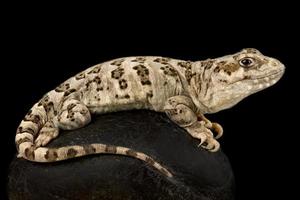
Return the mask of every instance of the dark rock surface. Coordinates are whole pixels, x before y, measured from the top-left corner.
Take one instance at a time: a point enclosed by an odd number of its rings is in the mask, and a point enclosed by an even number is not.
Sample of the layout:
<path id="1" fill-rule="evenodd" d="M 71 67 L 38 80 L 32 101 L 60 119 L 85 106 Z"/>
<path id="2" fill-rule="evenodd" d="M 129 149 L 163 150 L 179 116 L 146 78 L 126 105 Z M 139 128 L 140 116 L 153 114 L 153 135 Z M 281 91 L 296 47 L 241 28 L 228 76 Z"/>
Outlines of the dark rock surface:
<path id="1" fill-rule="evenodd" d="M 14 159 L 11 164 L 9 176 L 8 193 L 11 200 L 21 199 L 26 200 L 70 199 L 74 200 L 105 199 L 111 200 L 124 199 L 167 199 L 174 199 L 225 200 L 234 199 L 234 177 L 229 161 L 222 151 L 215 153 L 209 153 L 201 148 L 197 148 L 198 141 L 190 137 L 185 131 L 169 121 L 164 114 L 141 110 L 123 112 L 94 116 L 93 122 L 88 126 L 78 130 L 61 132 L 60 136 L 47 146 L 54 147 L 74 144 L 101 143 L 130 147 L 134 149 L 145 153 L 151 156 L 169 169 L 175 177 L 170 179 L 166 178 L 142 161 L 124 156 L 99 154 L 53 163 L 35 163 L 20 159 Z"/>

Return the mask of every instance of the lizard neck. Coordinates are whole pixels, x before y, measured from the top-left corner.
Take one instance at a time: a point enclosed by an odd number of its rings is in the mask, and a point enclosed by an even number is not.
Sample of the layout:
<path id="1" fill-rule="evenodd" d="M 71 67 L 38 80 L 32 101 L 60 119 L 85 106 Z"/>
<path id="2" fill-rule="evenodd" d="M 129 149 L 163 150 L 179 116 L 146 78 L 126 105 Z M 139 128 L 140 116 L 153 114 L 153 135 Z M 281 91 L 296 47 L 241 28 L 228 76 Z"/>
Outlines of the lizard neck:
<path id="1" fill-rule="evenodd" d="M 204 114 L 210 112 L 210 108 L 205 104 L 206 100 L 205 98 L 208 94 L 209 90 L 209 82 L 205 79 L 209 79 L 210 73 L 207 73 L 207 66 L 205 70 L 202 61 L 197 61 L 192 63 L 191 68 L 191 74 L 192 74 L 188 89 L 189 94 L 194 103 L 197 107 L 200 112 Z"/>

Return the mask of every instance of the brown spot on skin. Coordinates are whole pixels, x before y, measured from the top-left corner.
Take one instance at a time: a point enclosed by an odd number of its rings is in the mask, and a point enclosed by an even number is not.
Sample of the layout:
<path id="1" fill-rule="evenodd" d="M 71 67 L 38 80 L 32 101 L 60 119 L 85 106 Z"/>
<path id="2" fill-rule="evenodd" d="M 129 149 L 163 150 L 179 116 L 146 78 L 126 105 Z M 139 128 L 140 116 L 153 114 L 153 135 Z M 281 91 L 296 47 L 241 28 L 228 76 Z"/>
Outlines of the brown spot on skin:
<path id="1" fill-rule="evenodd" d="M 53 102 L 49 102 L 48 104 L 44 104 L 44 106 L 43 106 L 46 112 L 47 113 L 51 111 L 53 109 L 54 111 L 54 106 Z"/>
<path id="2" fill-rule="evenodd" d="M 50 99 L 48 95 L 46 95 L 39 101 L 38 106 L 41 106 L 47 104 L 49 100 Z"/>
<path id="3" fill-rule="evenodd" d="M 151 165 L 154 165 L 155 161 L 151 158 L 150 157 L 146 157 L 145 162 L 146 162 Z"/>
<path id="4" fill-rule="evenodd" d="M 85 77 L 85 73 L 83 72 L 80 73 L 75 76 L 76 81 L 77 80 L 84 79 Z"/>
<path id="5" fill-rule="evenodd" d="M 111 77 L 115 79 L 120 79 L 124 74 L 124 68 L 118 67 L 118 68 L 112 71 L 111 73 Z"/>
<path id="6" fill-rule="evenodd" d="M 142 85 L 151 85 L 151 84 L 150 80 L 143 80 L 141 81 Z"/>
<path id="7" fill-rule="evenodd" d="M 24 133 L 25 132 L 30 134 L 34 136 L 38 133 L 35 133 L 33 129 L 29 127 L 23 128 L 24 127 L 19 127 L 17 130 L 17 134 Z"/>
<path id="8" fill-rule="evenodd" d="M 130 98 L 130 97 L 127 93 L 124 97 L 128 99 Z"/>
<path id="9" fill-rule="evenodd" d="M 219 61 L 221 62 L 217 63 L 217 67 L 214 70 L 215 73 L 219 73 L 222 70 L 229 75 L 231 75 L 231 73 L 236 71 L 241 67 L 236 63 L 232 63 L 234 62 L 228 63 L 225 61 Z"/>
<path id="10" fill-rule="evenodd" d="M 126 151 L 126 155 L 134 157 L 137 157 L 137 152 L 134 151 L 130 149 Z"/>
<path id="11" fill-rule="evenodd" d="M 149 70 L 143 65 L 137 65 L 132 68 L 135 70 L 136 70 L 138 75 L 140 76 L 142 86 L 143 85 L 151 85 L 151 81 L 149 79 Z"/>
<path id="12" fill-rule="evenodd" d="M 68 105 L 67 108 L 68 111 L 72 110 L 76 105 L 75 103 L 72 103 Z"/>
<path id="13" fill-rule="evenodd" d="M 88 91 L 88 89 L 92 81 L 88 81 L 85 85 Z"/>
<path id="14" fill-rule="evenodd" d="M 70 87 L 70 84 L 68 83 L 64 83 L 62 84 L 57 87 L 56 87 L 55 91 L 58 92 L 63 92 L 67 91 Z"/>
<path id="15" fill-rule="evenodd" d="M 16 141 L 16 145 L 17 149 L 19 149 L 19 145 L 22 143 L 27 142 L 32 142 L 30 138 L 26 137 L 22 138 Z"/>
<path id="16" fill-rule="evenodd" d="M 228 83 L 228 81 L 223 79 L 221 79 L 220 82 L 227 83 Z"/>
<path id="17" fill-rule="evenodd" d="M 147 95 L 147 98 L 152 98 L 153 96 L 153 91 L 149 91 L 146 95 Z"/>
<path id="18" fill-rule="evenodd" d="M 55 161 L 57 159 L 58 155 L 55 149 L 49 149 L 46 153 L 44 157 L 45 157 L 46 160 L 51 161 Z"/>
<path id="19" fill-rule="evenodd" d="M 33 148 L 29 147 L 30 148 L 26 148 L 24 152 L 25 156 L 30 160 L 34 160 L 35 156 L 35 154 Z"/>
<path id="20" fill-rule="evenodd" d="M 105 148 L 105 152 L 107 153 L 114 154 L 118 151 L 117 150 L 115 146 L 107 145 Z"/>
<path id="21" fill-rule="evenodd" d="M 116 93 L 115 98 L 118 98 L 118 95 Z"/>
<path id="22" fill-rule="evenodd" d="M 163 68 L 160 69 L 162 69 L 164 74 L 166 75 L 173 76 L 178 76 L 177 72 L 173 67 L 173 66 L 169 64 L 167 65 Z"/>
<path id="23" fill-rule="evenodd" d="M 103 87 L 100 87 L 95 90 L 98 91 L 98 92 L 103 90 Z"/>
<path id="24" fill-rule="evenodd" d="M 120 81 L 119 79 L 119 83 L 120 89 L 126 89 L 128 86 L 127 81 L 125 79 L 121 79 Z"/>
<path id="25" fill-rule="evenodd" d="M 95 73 L 99 73 L 101 69 L 102 66 L 100 65 L 96 65 L 92 70 L 88 72 L 88 74 Z"/>
<path id="26" fill-rule="evenodd" d="M 31 121 L 36 124 L 40 125 L 41 121 L 41 119 L 39 115 L 29 114 L 31 115 L 26 115 L 24 119 L 24 121 Z"/>
<path id="27" fill-rule="evenodd" d="M 240 66 L 238 64 L 234 63 L 228 63 L 230 64 L 226 64 L 223 68 L 225 70 L 229 71 L 230 72 L 234 72 L 238 70 Z"/>
<path id="28" fill-rule="evenodd" d="M 192 73 L 190 70 L 186 70 L 185 73 L 185 77 L 189 85 L 190 83 L 190 82 L 192 78 L 195 74 L 196 73 Z"/>
<path id="29" fill-rule="evenodd" d="M 214 62 L 214 61 L 210 59 L 204 61 L 203 62 L 202 60 L 201 65 L 204 69 L 205 70 L 209 70 L 212 66 Z"/>
<path id="30" fill-rule="evenodd" d="M 71 89 L 67 91 L 64 93 L 64 95 L 65 97 L 70 95 L 72 93 L 76 91 L 76 89 Z"/>
<path id="31" fill-rule="evenodd" d="M 86 154 L 92 154 L 96 152 L 96 150 L 93 146 L 89 145 L 84 145 L 83 147 Z"/>
<path id="32" fill-rule="evenodd" d="M 153 60 L 153 62 L 155 62 L 163 64 L 168 64 L 168 63 L 170 60 L 170 58 L 162 58 L 160 57 Z"/>
<path id="33" fill-rule="evenodd" d="M 225 70 L 224 71 L 230 76 L 231 75 L 231 71 Z"/>
<path id="34" fill-rule="evenodd" d="M 144 63 L 146 60 L 146 58 L 142 57 L 137 57 L 134 59 L 130 61 L 133 62 Z"/>
<path id="35" fill-rule="evenodd" d="M 218 66 L 216 66 L 215 70 L 214 68 L 214 73 L 219 73 L 220 71 L 220 67 Z"/>
<path id="36" fill-rule="evenodd" d="M 191 69 L 192 65 L 192 62 L 191 61 L 187 61 L 185 62 L 178 62 L 177 64 L 181 67 L 188 69 Z"/>
<path id="37" fill-rule="evenodd" d="M 115 60 L 109 64 L 113 65 L 120 66 L 121 66 L 124 61 L 124 59 L 117 59 L 119 60 Z"/>
<path id="38" fill-rule="evenodd" d="M 100 77 L 97 76 L 91 81 L 94 82 L 99 85 L 100 83 L 101 85 L 101 81 Z"/>
<path id="39" fill-rule="evenodd" d="M 78 152 L 76 152 L 78 151 L 72 148 L 71 148 L 69 149 L 68 149 L 67 153 L 67 157 L 71 158 L 76 156 Z"/>

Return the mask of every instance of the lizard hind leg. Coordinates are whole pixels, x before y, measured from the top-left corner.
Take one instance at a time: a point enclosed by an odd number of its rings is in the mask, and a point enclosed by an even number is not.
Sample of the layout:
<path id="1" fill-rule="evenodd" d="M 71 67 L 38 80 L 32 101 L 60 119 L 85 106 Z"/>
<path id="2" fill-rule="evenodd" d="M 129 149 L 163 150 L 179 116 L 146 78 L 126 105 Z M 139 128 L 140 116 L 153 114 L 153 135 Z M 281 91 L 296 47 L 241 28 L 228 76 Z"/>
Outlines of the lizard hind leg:
<path id="1" fill-rule="evenodd" d="M 58 136 L 59 132 L 59 131 L 58 127 L 55 126 L 53 122 L 49 122 L 49 121 L 45 123 L 45 124 L 39 132 L 39 134 L 35 141 L 34 146 L 37 147 L 43 146 L 47 145 L 50 141 Z"/>
<path id="2" fill-rule="evenodd" d="M 73 99 L 68 99 L 70 100 L 65 101 L 57 118 L 57 126 L 62 129 L 65 130 L 72 130 L 83 127 L 84 126 L 88 124 L 91 120 L 91 115 L 89 109 L 81 102 L 77 100 Z"/>

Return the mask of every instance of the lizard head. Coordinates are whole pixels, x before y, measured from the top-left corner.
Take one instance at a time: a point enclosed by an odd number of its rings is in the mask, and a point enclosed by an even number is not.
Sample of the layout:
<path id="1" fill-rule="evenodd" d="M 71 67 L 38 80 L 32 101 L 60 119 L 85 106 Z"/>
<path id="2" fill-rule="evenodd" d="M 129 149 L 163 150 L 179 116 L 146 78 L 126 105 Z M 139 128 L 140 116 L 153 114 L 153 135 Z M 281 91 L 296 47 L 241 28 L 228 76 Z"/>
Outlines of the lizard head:
<path id="1" fill-rule="evenodd" d="M 255 49 L 247 48 L 235 54 L 222 57 L 211 60 L 211 66 L 206 68 L 202 66 L 201 78 L 200 82 L 206 82 L 206 86 L 202 85 L 202 93 L 201 91 L 197 94 L 200 101 L 204 104 L 207 109 L 207 112 L 213 113 L 225 109 L 232 107 L 246 97 L 250 95 L 273 85 L 282 77 L 285 69 L 284 65 L 279 61 L 277 59 L 265 56 Z"/>

